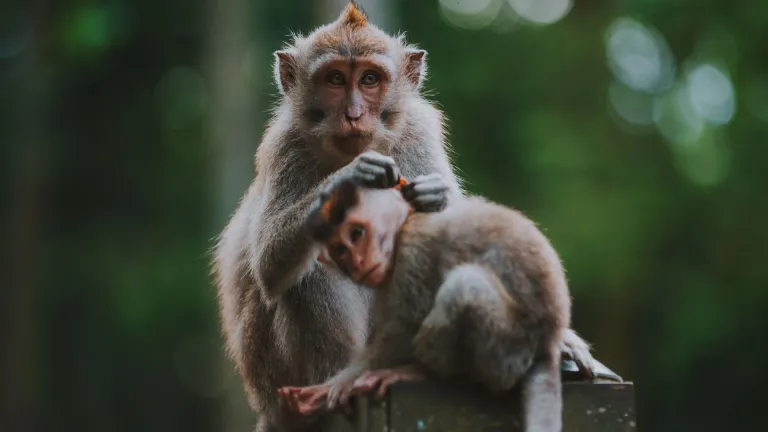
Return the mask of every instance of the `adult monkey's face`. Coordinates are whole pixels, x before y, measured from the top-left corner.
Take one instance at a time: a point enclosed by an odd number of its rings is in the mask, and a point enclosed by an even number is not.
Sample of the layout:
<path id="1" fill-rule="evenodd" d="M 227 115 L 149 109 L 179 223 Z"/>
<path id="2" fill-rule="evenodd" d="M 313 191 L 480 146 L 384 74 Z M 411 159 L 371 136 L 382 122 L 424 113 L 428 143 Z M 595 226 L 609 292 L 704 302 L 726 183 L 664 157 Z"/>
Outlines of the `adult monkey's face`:
<path id="1" fill-rule="evenodd" d="M 332 159 L 342 164 L 370 149 L 389 154 L 388 144 L 399 134 L 403 120 L 399 114 L 403 111 L 400 106 L 419 89 L 424 73 L 424 51 L 405 45 L 402 37 L 394 38 L 368 22 L 363 12 L 351 2 L 335 22 L 319 28 L 306 38 L 298 36 L 292 45 L 276 53 L 275 75 L 282 93 L 290 104 L 300 134 L 309 138 L 320 159 Z"/>

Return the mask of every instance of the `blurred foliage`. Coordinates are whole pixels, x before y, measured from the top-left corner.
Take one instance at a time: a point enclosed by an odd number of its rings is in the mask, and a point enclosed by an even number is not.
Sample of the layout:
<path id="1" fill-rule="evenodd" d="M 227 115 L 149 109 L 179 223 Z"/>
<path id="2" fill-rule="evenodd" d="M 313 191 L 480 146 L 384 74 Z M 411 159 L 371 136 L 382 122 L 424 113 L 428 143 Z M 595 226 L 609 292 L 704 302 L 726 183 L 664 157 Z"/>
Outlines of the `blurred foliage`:
<path id="1" fill-rule="evenodd" d="M 407 31 L 409 40 L 427 49 L 432 97 L 448 116 L 455 159 L 469 190 L 519 208 L 537 221 L 557 246 L 567 269 L 574 298 L 574 328 L 594 344 L 599 359 L 636 384 L 640 428 L 654 431 L 720 431 L 739 422 L 755 427 L 766 419 L 759 407 L 768 402 L 764 365 L 768 350 L 758 330 L 768 323 L 768 231 L 759 224 L 768 219 L 766 138 L 768 131 L 768 6 L 759 2 L 701 1 L 476 0 L 393 0 L 384 3 L 400 18 L 392 26 Z M 222 353 L 207 251 L 237 202 L 220 203 L 216 164 L 223 144 L 210 138 L 211 117 L 217 108 L 209 64 L 213 1 L 75 0 L 3 3 L 0 8 L 0 120 L 5 239 L 7 287 L 0 294 L 3 396 L 2 430 L 219 431 L 229 416 L 243 415 L 241 389 Z M 292 30 L 309 31 L 317 22 L 315 1 L 244 2 L 249 21 L 249 44 L 238 55 L 255 108 L 245 161 L 253 154 L 276 91 L 271 79 L 271 54 Z M 226 193 L 241 196 L 247 184 L 240 184 Z"/>

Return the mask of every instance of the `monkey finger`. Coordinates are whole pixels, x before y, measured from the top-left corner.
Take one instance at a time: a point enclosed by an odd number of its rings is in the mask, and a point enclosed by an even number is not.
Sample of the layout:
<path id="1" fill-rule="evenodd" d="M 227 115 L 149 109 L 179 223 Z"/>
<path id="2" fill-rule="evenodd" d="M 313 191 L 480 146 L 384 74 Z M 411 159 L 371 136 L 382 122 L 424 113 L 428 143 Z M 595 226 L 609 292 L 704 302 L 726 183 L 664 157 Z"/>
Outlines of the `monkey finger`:
<path id="1" fill-rule="evenodd" d="M 375 151 L 367 151 L 358 156 L 359 160 L 362 161 L 382 166 L 395 166 L 396 164 L 395 160 L 391 156 L 387 156 Z"/>
<path id="2" fill-rule="evenodd" d="M 411 186 L 408 188 L 404 187 L 403 189 L 407 192 L 413 194 L 445 193 L 449 190 L 449 186 L 446 183 L 439 179 L 422 182 L 414 182 L 405 186 Z"/>
<path id="3" fill-rule="evenodd" d="M 447 185 L 443 184 L 415 184 L 411 183 L 403 187 L 401 191 L 403 196 L 406 200 L 411 201 L 421 196 L 428 195 L 433 195 L 442 197 L 446 196 L 449 189 Z M 412 187 L 405 187 L 410 186 Z"/>
<path id="4" fill-rule="evenodd" d="M 372 173 L 382 174 L 386 173 L 386 167 L 379 164 L 372 163 L 366 162 L 361 162 L 355 166 L 355 170 L 358 171 Z"/>
<path id="5" fill-rule="evenodd" d="M 376 393 L 376 401 L 381 401 L 385 397 L 388 390 L 390 386 L 400 380 L 397 375 L 391 375 L 382 379 L 379 385 L 378 391 Z"/>
<path id="6" fill-rule="evenodd" d="M 341 388 L 339 397 L 337 401 L 337 406 L 342 407 L 348 404 L 348 401 L 350 396 L 350 392 L 352 388 L 352 386 L 350 385 L 346 385 Z"/>
<path id="7" fill-rule="evenodd" d="M 331 386 L 328 392 L 327 397 L 326 405 L 329 410 L 334 410 L 337 404 L 339 390 L 338 386 Z"/>
<path id="8" fill-rule="evenodd" d="M 299 412 L 300 412 L 304 415 L 312 414 L 313 413 L 327 404 L 326 394 L 322 392 L 317 392 L 309 397 L 308 399 L 301 401 Z"/>
<path id="9" fill-rule="evenodd" d="M 293 412 L 301 413 L 301 405 L 300 394 L 296 392 L 291 392 L 289 395 L 288 399 L 288 403 L 289 409 Z"/>
<path id="10" fill-rule="evenodd" d="M 382 187 L 382 180 L 383 176 L 379 176 L 377 175 L 360 172 L 356 174 L 355 180 L 361 184 L 368 187 Z"/>
<path id="11" fill-rule="evenodd" d="M 386 170 L 388 184 L 383 187 L 389 187 L 394 186 L 398 182 L 400 175 L 397 165 L 392 157 L 383 155 L 376 153 L 369 155 L 368 152 L 361 155 L 361 160 L 367 163 L 378 166 Z"/>
<path id="12" fill-rule="evenodd" d="M 390 165 L 386 167 L 387 180 L 387 184 L 388 185 L 384 186 L 388 188 L 397 185 L 401 176 L 398 167 L 395 165 Z"/>
<path id="13" fill-rule="evenodd" d="M 297 406 L 296 412 L 303 416 L 309 416 L 317 412 L 323 405 L 317 401 L 305 401 L 307 402 L 302 402 Z"/>
<path id="14" fill-rule="evenodd" d="M 278 397 L 282 398 L 286 400 L 290 396 L 292 387 L 281 387 L 276 390 Z"/>
<path id="15" fill-rule="evenodd" d="M 378 166 L 377 165 L 361 164 L 358 169 L 356 174 L 361 178 L 366 178 L 366 183 L 370 185 L 384 188 L 389 187 L 389 175 L 384 167 Z M 372 181 L 368 180 L 371 178 L 375 179 Z"/>
<path id="16" fill-rule="evenodd" d="M 380 381 L 380 377 L 375 375 L 367 375 L 359 378 L 355 381 L 353 388 L 355 394 L 363 394 L 369 392 L 373 389 L 378 385 Z"/>
<path id="17" fill-rule="evenodd" d="M 447 201 L 444 196 L 440 195 L 429 195 L 427 196 L 420 196 L 416 198 L 412 201 L 410 201 L 411 205 L 418 211 L 427 212 L 441 211 L 447 205 Z"/>
<path id="18" fill-rule="evenodd" d="M 382 188 L 388 188 L 394 186 L 399 181 L 399 171 L 394 167 L 385 167 L 374 165 L 361 165 L 358 171 L 368 174 L 376 174 L 377 183 L 374 185 Z"/>

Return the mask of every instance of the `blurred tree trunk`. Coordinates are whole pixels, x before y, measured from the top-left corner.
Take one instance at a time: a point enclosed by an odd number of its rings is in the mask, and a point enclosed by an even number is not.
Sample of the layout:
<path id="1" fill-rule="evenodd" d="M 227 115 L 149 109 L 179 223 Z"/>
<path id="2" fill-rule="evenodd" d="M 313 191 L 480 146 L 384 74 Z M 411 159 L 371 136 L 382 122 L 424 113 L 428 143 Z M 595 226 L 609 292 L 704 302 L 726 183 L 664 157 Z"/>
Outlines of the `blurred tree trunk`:
<path id="1" fill-rule="evenodd" d="M 38 311 L 41 281 L 44 213 L 43 184 L 45 177 L 45 157 L 47 145 L 46 99 L 50 93 L 46 74 L 49 70 L 45 43 L 50 28 L 43 2 L 35 2 L 29 5 L 27 27 L 29 31 L 24 51 L 20 54 L 17 75 L 20 79 L 15 104 L 18 108 L 16 119 L 12 120 L 11 139 L 16 142 L 9 167 L 12 172 L 10 185 L 9 230 L 7 234 L 6 289 L 0 290 L 0 341 L 3 351 L 0 367 L 0 424 L 2 429 L 27 432 L 44 428 L 38 380 L 41 365 L 38 356 L 38 346 L 41 316 Z"/>
<path id="2" fill-rule="evenodd" d="M 221 231 L 236 207 L 238 202 L 246 190 L 254 174 L 253 158 L 260 134 L 256 133 L 255 126 L 260 123 L 256 119 L 254 106 L 258 106 L 254 89 L 254 67 L 249 67 L 250 51 L 257 47 L 252 44 L 251 32 L 258 33 L 258 23 L 251 18 L 259 15 L 253 13 L 252 1 L 244 0 L 230 0 L 224 1 L 210 0 L 211 25 L 207 40 L 205 59 L 210 86 L 211 108 L 209 121 L 210 143 L 213 157 L 214 203 L 212 219 L 216 231 Z M 221 369 L 226 391 L 222 398 L 222 432 L 252 430 L 255 420 L 246 402 L 241 382 L 234 372 L 232 362 L 225 358 L 221 349 Z M 258 77 L 259 81 L 269 77 Z M 259 37 L 252 40 L 258 43 Z"/>
<path id="3" fill-rule="evenodd" d="M 398 9 L 395 5 L 395 1 L 391 0 L 358 0 L 358 4 L 362 7 L 368 16 L 371 22 L 386 31 L 394 31 L 397 24 L 397 15 Z M 319 0 L 312 2 L 315 6 L 315 16 L 316 24 L 323 24 L 335 20 L 348 2 L 348 0 Z"/>

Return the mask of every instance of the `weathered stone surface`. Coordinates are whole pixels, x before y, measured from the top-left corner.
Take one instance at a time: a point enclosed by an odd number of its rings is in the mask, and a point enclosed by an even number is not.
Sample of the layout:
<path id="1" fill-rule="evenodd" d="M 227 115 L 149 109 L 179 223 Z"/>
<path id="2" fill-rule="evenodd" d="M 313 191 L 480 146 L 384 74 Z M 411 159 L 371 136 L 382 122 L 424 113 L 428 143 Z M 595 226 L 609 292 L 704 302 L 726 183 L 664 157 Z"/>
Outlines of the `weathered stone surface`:
<path id="1" fill-rule="evenodd" d="M 360 398 L 356 403 L 355 427 L 358 432 L 419 432 L 423 431 L 442 432 L 474 432 L 521 431 L 519 390 L 502 395 L 493 394 L 477 386 L 443 382 L 401 383 L 392 387 L 386 398 L 378 403 L 369 398 Z M 627 382 L 595 381 L 591 382 L 565 382 L 563 386 L 564 409 L 563 414 L 564 432 L 636 432 L 633 384 Z"/>

